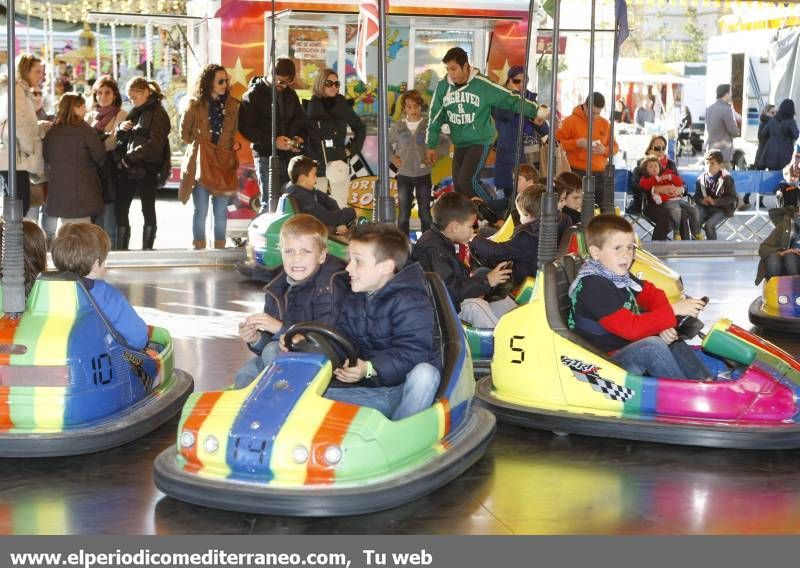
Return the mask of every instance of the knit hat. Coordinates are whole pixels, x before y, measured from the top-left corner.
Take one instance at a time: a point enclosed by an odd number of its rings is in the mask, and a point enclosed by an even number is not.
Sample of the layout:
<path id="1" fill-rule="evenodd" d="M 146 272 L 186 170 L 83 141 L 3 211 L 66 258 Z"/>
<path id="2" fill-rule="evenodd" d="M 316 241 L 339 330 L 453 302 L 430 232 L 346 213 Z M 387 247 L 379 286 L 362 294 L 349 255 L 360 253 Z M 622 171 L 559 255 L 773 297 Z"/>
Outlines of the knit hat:
<path id="1" fill-rule="evenodd" d="M 717 86 L 716 91 L 716 96 L 718 99 L 723 97 L 728 94 L 731 90 L 731 88 L 730 84 L 721 84 Z"/>
<path id="2" fill-rule="evenodd" d="M 513 78 L 524 73 L 524 67 L 521 65 L 514 65 L 509 68 L 507 76 L 505 83 L 506 83 Z"/>

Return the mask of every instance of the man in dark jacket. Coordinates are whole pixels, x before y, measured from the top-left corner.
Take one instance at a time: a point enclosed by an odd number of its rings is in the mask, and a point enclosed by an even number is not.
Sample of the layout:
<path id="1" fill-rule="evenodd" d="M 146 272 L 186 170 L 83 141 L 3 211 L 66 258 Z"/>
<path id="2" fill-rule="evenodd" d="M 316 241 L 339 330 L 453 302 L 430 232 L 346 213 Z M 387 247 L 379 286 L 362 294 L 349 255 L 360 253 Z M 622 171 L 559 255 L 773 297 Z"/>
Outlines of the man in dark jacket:
<path id="1" fill-rule="evenodd" d="M 350 237 L 350 261 L 347 266 L 352 291 L 342 303 L 336 327 L 352 339 L 357 351 L 356 365 L 335 369 L 335 379 L 326 393 L 326 398 L 377 409 L 395 421 L 417 413 L 431 405 L 440 381 L 442 369 L 439 345 L 434 340 L 434 312 L 422 269 L 417 263 L 408 264 L 408 239 L 395 226 L 373 223 L 356 226 Z"/>
<path id="2" fill-rule="evenodd" d="M 516 306 L 515 302 L 508 298 L 490 304 L 483 298 L 494 287 L 509 280 L 512 270 L 506 262 L 500 263 L 493 270 L 481 269 L 471 276 L 468 269 L 455 253 L 455 244 L 465 245 L 473 236 L 473 226 L 477 217 L 477 211 L 474 203 L 464 195 L 453 192 L 442 196 L 432 207 L 433 227 L 422 235 L 412 250 L 412 259 L 420 263 L 424 270 L 438 274 L 445 284 L 451 299 L 462 320 L 476 327 L 485 328 L 494 327 L 502 314 Z"/>
<path id="3" fill-rule="evenodd" d="M 242 135 L 251 142 L 255 163 L 257 176 L 262 195 L 262 211 L 268 207 L 269 158 L 271 157 L 273 141 L 278 149 L 279 167 L 279 194 L 289 180 L 287 169 L 288 163 L 292 156 L 300 152 L 306 137 L 306 122 L 302 106 L 296 93 L 291 87 L 296 73 L 294 62 L 287 58 L 277 58 L 275 68 L 277 107 L 277 133 L 271 133 L 272 106 L 271 76 L 261 77 L 254 77 L 242 98 L 239 114 L 238 128 Z"/>
<path id="4" fill-rule="evenodd" d="M 263 313 L 252 315 L 239 324 L 239 335 L 256 355 L 237 372 L 235 379 L 235 388 L 243 388 L 250 384 L 274 359 L 281 351 L 281 339 L 286 330 L 297 322 L 312 321 L 330 325 L 336 320 L 338 307 L 347 291 L 347 286 L 342 273 L 338 279 L 335 275 L 344 269 L 344 261 L 327 254 L 327 228 L 310 215 L 299 214 L 290 219 L 281 227 L 280 238 L 283 269 L 265 288 L 266 295 Z"/>

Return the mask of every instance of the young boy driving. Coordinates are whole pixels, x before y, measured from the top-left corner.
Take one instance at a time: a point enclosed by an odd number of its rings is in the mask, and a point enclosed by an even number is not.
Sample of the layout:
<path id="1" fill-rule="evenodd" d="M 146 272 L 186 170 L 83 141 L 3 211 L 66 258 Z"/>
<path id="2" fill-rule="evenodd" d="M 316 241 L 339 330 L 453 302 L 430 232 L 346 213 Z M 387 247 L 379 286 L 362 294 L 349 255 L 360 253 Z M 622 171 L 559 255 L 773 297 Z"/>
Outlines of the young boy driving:
<path id="1" fill-rule="evenodd" d="M 495 242 L 480 236 L 474 237 L 470 242 L 470 247 L 476 256 L 490 265 L 505 261 L 513 261 L 512 274 L 512 279 L 515 285 L 522 283 L 526 277 L 535 277 L 538 267 L 539 222 L 541 215 L 541 208 L 542 196 L 545 191 L 544 187 L 534 184 L 527 187 L 517 194 L 515 202 L 516 208 L 520 218 L 520 224 L 515 227 L 511 239 L 505 242 Z"/>
<path id="2" fill-rule="evenodd" d="M 52 243 L 51 253 L 54 265 L 60 271 L 72 272 L 78 276 L 110 324 L 123 338 L 132 349 L 143 349 L 148 344 L 148 327 L 135 311 L 121 292 L 103 280 L 106 273 L 105 263 L 110 247 L 109 237 L 100 226 L 82 222 L 62 225 Z"/>
<path id="3" fill-rule="evenodd" d="M 345 265 L 343 261 L 327 253 L 327 229 L 320 220 L 306 214 L 300 214 L 290 218 L 281 228 L 279 239 L 283 269 L 265 288 L 264 313 L 252 314 L 239 324 L 239 334 L 255 355 L 235 375 L 235 388 L 243 388 L 251 383 L 277 356 L 281 350 L 280 341 L 286 329 L 295 323 L 306 321 L 314 321 L 330 325 L 334 323 L 337 313 L 337 304 L 346 291 L 346 284 L 342 274 L 338 279 L 334 276 L 343 270 Z"/>
<path id="4" fill-rule="evenodd" d="M 304 213 L 309 214 L 320 220 L 323 224 L 334 229 L 336 234 L 345 235 L 348 230 L 347 225 L 355 219 L 355 210 L 350 207 L 340 209 L 335 199 L 315 188 L 317 180 L 317 163 L 312 159 L 306 156 L 297 156 L 291 159 L 288 165 L 291 184 L 287 189 L 287 194 L 294 198 L 300 210 L 296 213 Z"/>
<path id="5" fill-rule="evenodd" d="M 569 318 L 569 327 L 592 344 L 606 352 L 631 374 L 671 378 L 705 379 L 711 374 L 693 349 L 677 337 L 677 316 L 697 316 L 705 305 L 704 300 L 687 298 L 670 305 L 665 293 L 649 282 L 637 278 L 629 273 L 636 252 L 634 228 L 622 217 L 607 214 L 594 217 L 587 226 L 586 237 L 591 258 L 583 264 L 569 290 L 572 305 Z"/>
<path id="6" fill-rule="evenodd" d="M 441 377 L 440 346 L 434 342 L 434 313 L 422 268 L 416 263 L 408 263 L 409 249 L 408 239 L 396 226 L 369 223 L 357 226 L 351 231 L 349 246 L 350 261 L 347 266 L 352 292 L 344 298 L 335 327 L 351 338 L 357 351 L 358 360 L 354 366 L 344 366 L 334 370 L 335 379 L 326 393 L 326 398 L 377 409 L 392 420 L 398 420 L 420 412 L 432 404 Z"/>
<path id="7" fill-rule="evenodd" d="M 517 306 L 513 299 L 507 298 L 490 303 L 483 298 L 494 287 L 507 281 L 511 278 L 512 269 L 507 262 L 502 262 L 491 270 L 481 269 L 471 275 L 466 265 L 460 260 L 455 251 L 455 244 L 465 244 L 473 238 L 473 226 L 477 218 L 477 212 L 474 203 L 464 195 L 453 192 L 445 195 L 438 199 L 432 209 L 433 227 L 422 235 L 413 248 L 412 257 L 415 261 L 419 262 L 424 270 L 437 273 L 442 279 L 461 319 L 475 327 L 494 328 L 502 315 Z"/>

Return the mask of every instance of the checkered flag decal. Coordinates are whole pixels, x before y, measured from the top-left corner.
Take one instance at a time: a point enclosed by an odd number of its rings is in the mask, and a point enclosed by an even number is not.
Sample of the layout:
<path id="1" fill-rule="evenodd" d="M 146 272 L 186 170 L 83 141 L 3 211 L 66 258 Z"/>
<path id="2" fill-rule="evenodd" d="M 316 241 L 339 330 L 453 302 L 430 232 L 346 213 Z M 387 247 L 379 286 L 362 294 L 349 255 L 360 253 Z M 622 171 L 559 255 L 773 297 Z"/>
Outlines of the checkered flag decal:
<path id="1" fill-rule="evenodd" d="M 578 360 L 562 356 L 560 361 L 570 369 L 578 380 L 589 383 L 591 387 L 594 391 L 602 393 L 605 397 L 616 401 L 625 402 L 632 398 L 635 394 L 633 390 L 617 384 L 612 381 L 602 378 L 598 373 L 598 367 Z"/>
<path id="2" fill-rule="evenodd" d="M 363 177 L 371 176 L 375 175 L 367 162 L 361 154 L 357 153 L 358 154 L 351 155 L 349 161 L 351 172 L 351 180 Z M 390 179 L 395 178 L 397 174 L 397 167 L 391 162 L 389 163 L 390 175 Z"/>
<path id="3" fill-rule="evenodd" d="M 374 175 L 374 174 L 366 161 L 360 153 L 357 153 L 350 156 L 349 161 L 351 172 L 351 179 L 370 176 Z"/>

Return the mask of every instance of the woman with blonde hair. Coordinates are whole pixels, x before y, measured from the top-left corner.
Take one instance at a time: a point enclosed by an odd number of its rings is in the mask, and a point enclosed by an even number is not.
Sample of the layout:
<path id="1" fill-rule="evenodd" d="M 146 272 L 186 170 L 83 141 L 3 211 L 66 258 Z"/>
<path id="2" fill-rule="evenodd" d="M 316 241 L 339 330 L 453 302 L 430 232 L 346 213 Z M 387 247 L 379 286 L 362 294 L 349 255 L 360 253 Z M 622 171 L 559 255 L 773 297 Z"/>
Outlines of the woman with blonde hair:
<path id="1" fill-rule="evenodd" d="M 92 86 L 92 110 L 86 114 L 86 122 L 92 127 L 103 142 L 106 152 L 106 160 L 100 172 L 101 185 L 104 204 L 104 211 L 94 219 L 95 223 L 103 227 L 112 242 L 112 247 L 116 250 L 116 224 L 114 204 L 118 182 L 118 172 L 114 165 L 113 153 L 116 147 L 116 128 L 127 118 L 127 113 L 122 107 L 122 99 L 117 82 L 109 75 L 101 75 Z"/>
<path id="2" fill-rule="evenodd" d="M 120 123 L 116 131 L 117 147 L 115 155 L 119 171 L 119 181 L 115 203 L 115 210 L 117 226 L 117 249 L 128 250 L 130 234 L 129 209 L 134 196 L 138 193 L 141 201 L 144 220 L 142 239 L 142 250 L 152 250 L 157 230 L 155 203 L 157 190 L 168 180 L 171 165 L 168 137 L 171 127 L 169 116 L 161 103 L 163 95 L 159 86 L 155 81 L 148 81 L 142 77 L 135 77 L 126 84 L 126 91 L 134 107 L 128 115 L 126 120 Z"/>
<path id="3" fill-rule="evenodd" d="M 22 54 L 17 59 L 17 71 L 15 89 L 16 102 L 15 107 L 17 154 L 16 159 L 16 179 L 17 195 L 23 202 L 23 215 L 27 214 L 30 204 L 30 175 L 42 175 L 44 171 L 44 161 L 42 151 L 42 140 L 52 123 L 37 119 L 33 91 L 39 88 L 44 78 L 44 70 L 41 59 L 31 54 Z M 0 151 L 0 174 L 8 186 L 8 81 L 7 76 L 4 84 L 0 84 L 2 91 L 0 98 L 0 137 L 4 146 Z"/>
<path id="4" fill-rule="evenodd" d="M 209 206 L 209 197 L 212 201 L 214 236 L 214 248 L 220 249 L 225 248 L 227 218 L 227 208 L 235 189 L 224 193 L 202 185 L 197 179 L 197 163 L 198 149 L 203 142 L 208 142 L 224 150 L 232 151 L 237 127 L 240 102 L 230 94 L 228 74 L 223 66 L 215 64 L 208 64 L 203 69 L 195 84 L 194 93 L 181 117 L 181 137 L 187 147 L 182 168 L 179 195 L 182 202 L 186 203 L 191 195 L 194 205 L 193 228 L 193 249 L 204 249 L 206 245 L 206 222 Z M 234 168 L 235 164 L 231 163 L 229 167 Z"/>
<path id="5" fill-rule="evenodd" d="M 307 144 L 306 154 L 318 163 L 317 189 L 330 192 L 340 207 L 347 207 L 349 180 L 349 156 L 361 152 L 366 136 L 366 126 L 343 95 L 339 94 L 340 83 L 337 73 L 331 69 L 325 69 L 317 76 L 307 110 L 309 137 Z M 347 131 L 348 125 L 353 133 L 353 138 L 347 144 Z"/>
<path id="6" fill-rule="evenodd" d="M 102 142 L 93 128 L 84 120 L 87 112 L 86 103 L 81 95 L 74 93 L 65 93 L 60 99 L 54 125 L 48 132 L 44 141 L 44 154 L 49 182 L 48 198 L 45 206 L 48 216 L 61 218 L 61 223 L 76 222 L 90 222 L 92 217 L 100 214 L 104 208 L 99 170 L 106 158 L 106 152 Z"/>

